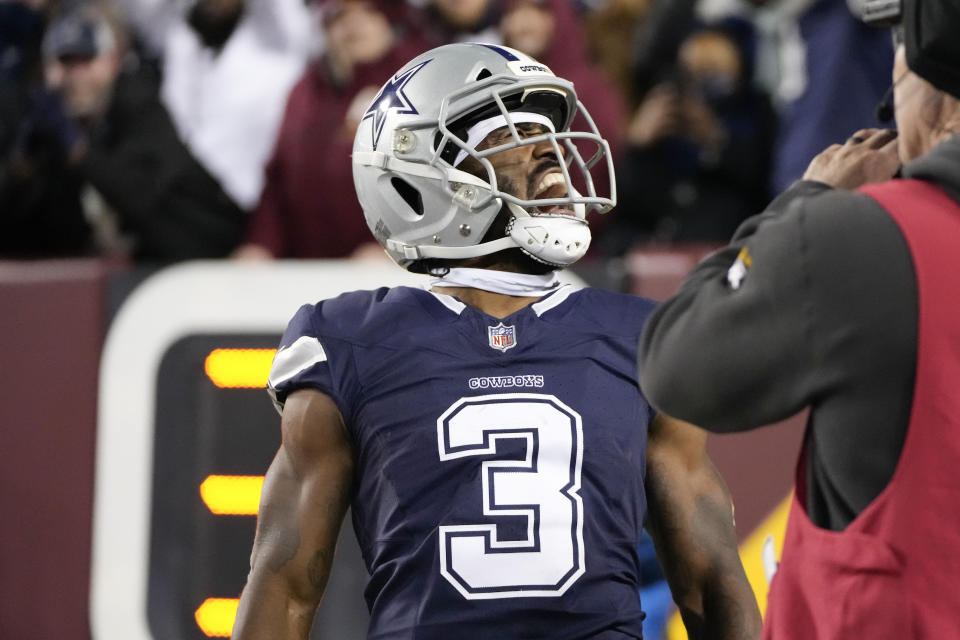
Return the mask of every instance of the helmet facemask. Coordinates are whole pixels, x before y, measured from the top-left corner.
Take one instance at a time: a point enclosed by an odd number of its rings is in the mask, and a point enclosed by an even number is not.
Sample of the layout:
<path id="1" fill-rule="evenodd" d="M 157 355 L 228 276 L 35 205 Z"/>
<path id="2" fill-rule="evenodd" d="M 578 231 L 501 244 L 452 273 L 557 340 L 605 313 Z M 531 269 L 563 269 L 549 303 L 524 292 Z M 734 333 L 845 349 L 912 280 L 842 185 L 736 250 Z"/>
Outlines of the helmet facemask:
<path id="1" fill-rule="evenodd" d="M 530 86 L 517 91 L 515 87 L 492 92 L 493 104 L 450 125 L 442 117 L 438 127 L 445 143 L 441 156 L 449 161 L 452 148 L 457 152 L 452 164 L 457 170 L 471 164 L 487 184 L 474 207 L 484 207 L 490 199 L 498 203 L 509 216 L 506 228 L 507 236 L 525 253 L 536 260 L 557 267 L 572 264 L 586 253 L 590 243 L 590 233 L 585 218 L 589 211 L 607 212 L 613 205 L 613 185 L 609 184 L 607 195 L 599 188 L 590 170 L 606 158 L 607 177 L 613 175 L 608 149 L 586 113 L 585 118 L 593 129 L 592 133 L 568 130 L 579 103 L 563 89 L 555 86 Z M 531 182 L 522 189 L 503 184 L 491 160 L 495 156 L 527 145 L 540 147 L 544 163 L 530 169 L 538 173 L 518 177 L 538 181 L 536 185 Z M 481 145 L 489 133 L 499 138 L 488 146 Z M 528 134 L 530 124 L 539 125 L 540 133 Z M 543 144 L 549 144 L 551 152 L 542 154 Z"/>
<path id="2" fill-rule="evenodd" d="M 470 157 L 483 166 L 490 189 L 487 198 L 499 198 L 535 214 L 535 210 L 553 206 L 566 206 L 582 219 L 591 211 L 608 212 L 615 204 L 613 182 L 605 188 L 596 184 L 591 170 L 604 161 L 609 175 L 613 176 L 613 167 L 608 145 L 599 134 L 589 114 L 573 93 L 572 87 L 555 86 L 565 82 L 561 80 L 553 86 L 545 86 L 537 82 L 520 83 L 490 91 L 491 105 L 451 122 L 449 104 L 455 105 L 458 94 L 452 94 L 441 106 L 438 127 L 441 138 L 437 146 L 442 159 L 455 168 L 460 166 L 463 159 Z M 522 199 L 501 189 L 489 157 L 521 146 L 536 145 L 545 141 L 549 142 L 557 159 L 565 159 L 559 165 L 567 193 L 560 197 Z M 507 127 L 510 135 L 504 142 L 478 151 L 476 141 L 464 134 L 478 124 L 490 123 L 483 132 L 494 131 L 496 123 Z M 552 129 L 539 135 L 523 136 L 516 126 L 525 123 L 540 123 Z M 589 127 L 590 131 L 570 131 L 569 126 L 578 112 L 583 116 Z M 451 147 L 458 152 L 451 163 Z M 486 199 L 478 201 L 475 206 L 486 205 Z"/>

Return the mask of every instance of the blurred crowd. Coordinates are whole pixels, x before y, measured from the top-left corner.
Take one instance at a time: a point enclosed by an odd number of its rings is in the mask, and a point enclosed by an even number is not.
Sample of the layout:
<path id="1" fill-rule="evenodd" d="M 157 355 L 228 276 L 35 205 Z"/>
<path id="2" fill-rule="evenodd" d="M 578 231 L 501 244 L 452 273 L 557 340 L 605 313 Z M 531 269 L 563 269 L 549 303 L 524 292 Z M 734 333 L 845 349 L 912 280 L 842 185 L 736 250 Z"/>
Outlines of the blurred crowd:
<path id="1" fill-rule="evenodd" d="M 743 219 L 762 210 L 771 197 L 800 177 L 813 155 L 857 129 L 877 125 L 875 111 L 890 83 L 892 48 L 888 33 L 867 28 L 857 19 L 858 0 L 114 0 L 0 0 L 0 257 L 109 256 L 144 264 L 219 257 L 250 260 L 383 255 L 369 234 L 354 193 L 349 155 L 356 126 L 380 85 L 406 61 L 427 48 L 456 40 L 505 44 L 536 57 L 573 83 L 614 153 L 620 204 L 595 226 L 594 258 L 614 257 L 649 243 L 723 243 Z"/>

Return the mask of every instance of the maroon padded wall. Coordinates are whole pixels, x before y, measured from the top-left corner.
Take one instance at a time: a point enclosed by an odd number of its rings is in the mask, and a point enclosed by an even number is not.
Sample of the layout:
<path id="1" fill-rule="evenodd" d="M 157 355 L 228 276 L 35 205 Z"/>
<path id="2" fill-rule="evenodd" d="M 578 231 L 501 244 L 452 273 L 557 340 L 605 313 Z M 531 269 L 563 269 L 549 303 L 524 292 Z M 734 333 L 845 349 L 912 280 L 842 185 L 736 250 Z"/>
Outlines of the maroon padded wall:
<path id="1" fill-rule="evenodd" d="M 0 538 L 0 637 L 14 639 L 81 639 L 90 638 L 88 610 L 98 362 L 103 338 L 105 265 L 95 261 L 0 262 L 0 488 L 0 513 L 3 517 Z"/>

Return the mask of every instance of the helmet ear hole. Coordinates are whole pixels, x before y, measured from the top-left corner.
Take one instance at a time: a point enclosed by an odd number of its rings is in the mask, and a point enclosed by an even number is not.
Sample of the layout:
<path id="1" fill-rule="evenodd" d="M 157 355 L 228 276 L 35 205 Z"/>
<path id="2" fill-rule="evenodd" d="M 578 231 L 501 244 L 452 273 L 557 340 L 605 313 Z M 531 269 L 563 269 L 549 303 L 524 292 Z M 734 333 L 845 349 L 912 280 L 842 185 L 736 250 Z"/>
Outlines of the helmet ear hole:
<path id="1" fill-rule="evenodd" d="M 421 217 L 424 215 L 423 202 L 421 194 L 418 190 L 406 181 L 398 177 L 393 177 L 390 182 L 396 191 L 412 210 L 414 214 Z"/>
<path id="2" fill-rule="evenodd" d="M 476 76 L 475 81 L 479 81 L 491 76 L 494 74 L 490 70 L 486 68 L 482 68 Z"/>

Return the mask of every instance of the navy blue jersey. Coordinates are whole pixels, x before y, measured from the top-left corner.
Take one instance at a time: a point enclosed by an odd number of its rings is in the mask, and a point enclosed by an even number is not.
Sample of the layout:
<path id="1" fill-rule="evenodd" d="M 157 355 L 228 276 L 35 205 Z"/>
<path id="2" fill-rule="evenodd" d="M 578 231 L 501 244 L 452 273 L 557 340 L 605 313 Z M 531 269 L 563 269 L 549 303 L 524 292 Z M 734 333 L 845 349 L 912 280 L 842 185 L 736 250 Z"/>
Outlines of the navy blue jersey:
<path id="1" fill-rule="evenodd" d="M 285 333 L 270 375 L 270 390 L 279 408 L 291 390 L 314 387 L 334 399 L 352 436 L 357 466 L 352 511 L 357 537 L 371 578 L 365 595 L 371 611 L 370 639 L 555 638 L 640 638 L 643 615 L 637 591 L 640 580 L 636 550 L 645 514 L 645 445 L 651 409 L 638 390 L 636 366 L 637 335 L 654 303 L 640 298 L 567 285 L 501 321 L 446 295 L 408 287 L 355 292 L 299 309 Z"/>

